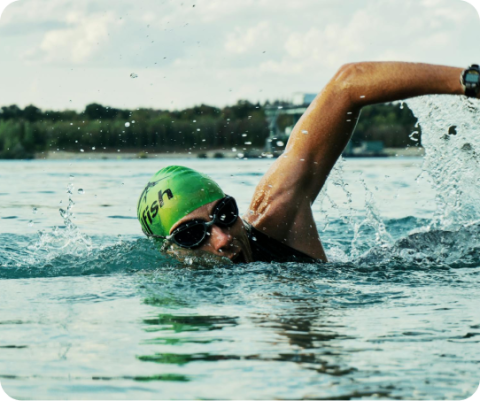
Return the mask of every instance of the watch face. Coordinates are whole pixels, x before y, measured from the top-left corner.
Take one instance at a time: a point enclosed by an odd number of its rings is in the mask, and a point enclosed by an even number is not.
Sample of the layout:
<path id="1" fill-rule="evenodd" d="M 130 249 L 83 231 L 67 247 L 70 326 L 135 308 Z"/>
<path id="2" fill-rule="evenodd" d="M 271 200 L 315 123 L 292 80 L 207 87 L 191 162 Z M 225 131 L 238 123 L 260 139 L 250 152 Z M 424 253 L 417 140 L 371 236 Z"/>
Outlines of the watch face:
<path id="1" fill-rule="evenodd" d="M 468 72 L 465 77 L 465 82 L 468 83 L 479 83 L 480 81 L 480 75 L 476 72 Z"/>

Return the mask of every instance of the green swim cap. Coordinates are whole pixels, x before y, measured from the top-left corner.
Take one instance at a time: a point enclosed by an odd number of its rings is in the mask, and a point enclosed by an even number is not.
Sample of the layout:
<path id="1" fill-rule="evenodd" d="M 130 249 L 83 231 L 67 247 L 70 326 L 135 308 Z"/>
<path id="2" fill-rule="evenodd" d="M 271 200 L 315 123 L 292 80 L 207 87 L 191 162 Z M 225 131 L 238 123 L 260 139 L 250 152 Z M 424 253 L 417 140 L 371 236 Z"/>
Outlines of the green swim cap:
<path id="1" fill-rule="evenodd" d="M 150 235 L 167 236 L 175 223 L 189 213 L 206 204 L 225 197 L 224 193 L 214 181 L 205 175 L 183 166 L 169 166 L 160 170 L 152 176 L 139 198 L 137 206 L 137 216 L 145 234 Z"/>

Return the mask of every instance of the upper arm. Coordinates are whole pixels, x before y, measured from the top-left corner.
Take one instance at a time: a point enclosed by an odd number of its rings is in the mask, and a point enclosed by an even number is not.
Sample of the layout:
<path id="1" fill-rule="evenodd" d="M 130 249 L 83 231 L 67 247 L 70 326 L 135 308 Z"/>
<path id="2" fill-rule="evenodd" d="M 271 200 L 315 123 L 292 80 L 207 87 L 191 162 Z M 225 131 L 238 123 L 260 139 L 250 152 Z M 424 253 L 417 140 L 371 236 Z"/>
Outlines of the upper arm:
<path id="1" fill-rule="evenodd" d="M 262 179 L 256 190 L 271 194 L 274 198 L 285 197 L 287 202 L 293 197 L 298 198 L 300 194 L 312 204 L 324 184 L 332 168 L 348 142 L 355 126 L 361 108 L 350 98 L 348 83 L 354 71 L 354 65 L 348 65 L 341 68 L 338 72 L 311 104 L 293 129 L 284 152 L 274 163 Z"/>
<path id="2" fill-rule="evenodd" d="M 324 184 L 331 170 L 351 136 L 360 108 L 351 101 L 348 88 L 348 79 L 352 72 L 350 66 L 341 69 L 315 99 L 293 129 L 284 153 L 273 163 L 258 185 L 250 206 L 250 214 L 245 216 L 246 220 L 269 235 L 295 248 L 320 259 L 326 260 L 318 235 L 311 206 Z"/>

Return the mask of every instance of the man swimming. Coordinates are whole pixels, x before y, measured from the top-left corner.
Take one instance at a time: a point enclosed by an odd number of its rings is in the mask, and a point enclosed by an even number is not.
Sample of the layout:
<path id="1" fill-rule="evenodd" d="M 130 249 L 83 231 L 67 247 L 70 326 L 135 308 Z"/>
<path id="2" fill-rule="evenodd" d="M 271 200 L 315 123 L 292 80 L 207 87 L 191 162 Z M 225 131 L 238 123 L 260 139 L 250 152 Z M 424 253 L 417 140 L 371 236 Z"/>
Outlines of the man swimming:
<path id="1" fill-rule="evenodd" d="M 165 241 L 163 249 L 176 255 L 175 249 L 194 255 L 209 254 L 227 258 L 234 263 L 247 263 L 257 261 L 290 261 L 311 262 L 327 260 L 315 223 L 311 207 L 326 181 L 327 177 L 352 135 L 362 107 L 378 103 L 389 102 L 423 95 L 436 94 L 465 95 L 476 98 L 480 98 L 480 69 L 477 64 L 465 69 L 427 64 L 395 62 L 365 62 L 348 64 L 341 67 L 315 99 L 293 129 L 283 154 L 272 165 L 257 186 L 247 214 L 240 218 L 235 200 L 224 193 L 218 185 L 207 176 L 185 167 L 177 166 L 166 167 L 155 174 L 144 189 L 138 202 L 137 214 L 145 235 Z"/>

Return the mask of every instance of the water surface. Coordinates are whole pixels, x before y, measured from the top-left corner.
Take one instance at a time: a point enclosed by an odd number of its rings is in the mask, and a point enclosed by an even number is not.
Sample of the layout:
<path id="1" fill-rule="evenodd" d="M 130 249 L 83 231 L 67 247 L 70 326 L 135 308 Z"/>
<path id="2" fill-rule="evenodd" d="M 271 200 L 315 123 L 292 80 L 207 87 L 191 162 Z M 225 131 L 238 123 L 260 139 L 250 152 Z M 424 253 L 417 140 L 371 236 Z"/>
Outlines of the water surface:
<path id="1" fill-rule="evenodd" d="M 10 396 L 23 399 L 359 399 L 465 399 L 476 391 L 480 378 L 480 228 L 478 208 L 476 145 L 468 126 L 459 128 L 455 138 L 442 139 L 444 127 L 425 126 L 426 159 L 350 159 L 339 163 L 314 206 L 314 215 L 330 261 L 319 265 L 261 263 L 233 266 L 185 266 L 160 254 L 153 243 L 142 236 L 135 214 L 137 197 L 153 172 L 175 162 L 209 173 L 230 195 L 237 197 L 241 211 L 246 211 L 257 182 L 272 160 L 260 160 L 20 161 L 0 161 L 0 368 L 1 385 Z M 420 116 L 425 109 L 423 102 L 416 110 Z"/>

